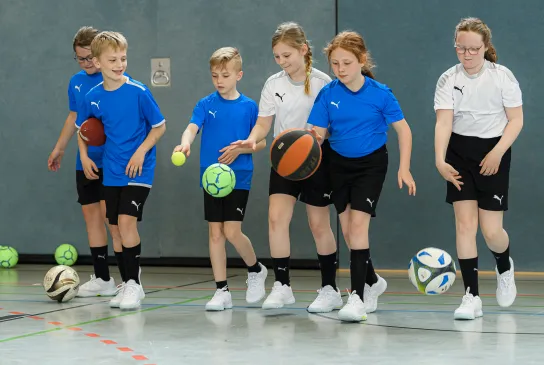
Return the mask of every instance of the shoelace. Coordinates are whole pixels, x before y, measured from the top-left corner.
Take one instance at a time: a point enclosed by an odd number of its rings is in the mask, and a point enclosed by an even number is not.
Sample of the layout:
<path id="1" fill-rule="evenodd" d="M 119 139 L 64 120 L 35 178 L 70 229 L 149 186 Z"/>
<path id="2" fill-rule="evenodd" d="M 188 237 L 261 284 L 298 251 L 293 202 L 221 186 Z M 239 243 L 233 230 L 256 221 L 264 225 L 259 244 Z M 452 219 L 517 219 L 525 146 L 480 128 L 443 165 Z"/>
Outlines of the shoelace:
<path id="1" fill-rule="evenodd" d="M 466 307 L 471 305 L 474 300 L 474 296 L 470 293 L 470 288 L 467 288 L 466 293 L 463 297 L 461 305 L 461 307 Z"/>
<path id="2" fill-rule="evenodd" d="M 250 273 L 247 280 L 246 279 L 246 284 L 247 284 L 249 289 L 253 289 L 257 286 L 258 282 L 258 274 L 256 273 Z"/>
<path id="3" fill-rule="evenodd" d="M 329 298 L 333 298 L 335 293 L 337 293 L 333 290 L 334 291 L 328 290 L 324 290 L 324 288 L 321 288 L 317 290 L 318 294 L 318 296 L 315 301 L 319 303 L 325 301 Z"/>
<path id="4" fill-rule="evenodd" d="M 126 285 L 124 289 L 125 289 L 125 291 L 124 295 L 127 296 L 134 295 L 138 294 L 139 290 L 138 286 L 136 285 Z"/>
<path id="5" fill-rule="evenodd" d="M 504 273 L 501 275 L 500 276 L 500 286 L 505 287 L 503 288 L 508 289 L 510 288 L 511 280 L 511 274 L 510 272 L 508 273 Z"/>

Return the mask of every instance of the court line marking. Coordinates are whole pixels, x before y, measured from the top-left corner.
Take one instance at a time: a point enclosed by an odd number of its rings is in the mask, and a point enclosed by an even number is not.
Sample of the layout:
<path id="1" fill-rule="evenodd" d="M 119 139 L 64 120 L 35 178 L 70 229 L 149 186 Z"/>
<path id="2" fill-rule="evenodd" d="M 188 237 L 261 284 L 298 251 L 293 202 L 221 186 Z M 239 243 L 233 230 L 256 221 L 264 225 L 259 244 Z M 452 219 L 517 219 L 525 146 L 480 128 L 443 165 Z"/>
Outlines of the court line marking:
<path id="1" fill-rule="evenodd" d="M 35 316 L 64 311 L 98 304 L 105 303 L 111 301 L 109 296 L 107 300 L 102 300 L 90 303 L 84 303 L 80 305 L 70 307 L 62 308 L 50 311 L 25 315 L 23 316 L 11 319 L 6 319 L 0 322 L 4 322 L 21 319 L 31 316 Z M 168 287 L 161 289 L 154 290 L 146 292 L 146 295 L 173 289 L 182 288 L 188 286 L 201 284 L 209 282 L 214 280 L 213 278 L 208 280 L 202 281 L 175 286 Z M 227 279 L 236 277 L 239 275 L 232 275 L 227 277 Z M 1 301 L 5 300 L 0 300 Z"/>

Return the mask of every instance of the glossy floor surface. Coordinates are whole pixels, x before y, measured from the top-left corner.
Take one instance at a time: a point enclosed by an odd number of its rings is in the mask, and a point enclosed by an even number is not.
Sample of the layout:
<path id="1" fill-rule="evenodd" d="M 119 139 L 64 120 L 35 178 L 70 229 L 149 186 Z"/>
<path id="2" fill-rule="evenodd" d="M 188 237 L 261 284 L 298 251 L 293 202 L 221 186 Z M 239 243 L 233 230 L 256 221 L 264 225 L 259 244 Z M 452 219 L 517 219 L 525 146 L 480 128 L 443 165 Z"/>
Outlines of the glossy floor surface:
<path id="1" fill-rule="evenodd" d="M 248 305 L 245 301 L 246 271 L 229 269 L 229 286 L 233 294 L 234 308 L 223 312 L 205 312 L 204 305 L 216 289 L 210 269 L 186 268 L 143 267 L 142 279 L 147 294 L 140 311 L 127 312 L 108 308 L 108 298 L 77 298 L 61 305 L 47 298 L 41 285 L 47 266 L 20 265 L 14 269 L 0 269 L 0 364 L 56 364 L 142 364 L 170 365 L 181 364 L 275 364 L 495 364 L 544 364 L 544 276 L 517 275 L 518 297 L 511 308 L 498 308 L 495 297 L 496 279 L 492 276 L 481 276 L 480 289 L 484 305 L 484 317 L 473 321 L 453 321 L 453 312 L 460 304 L 463 292 L 459 276 L 453 288 L 446 294 L 433 297 L 417 294 L 403 273 L 381 273 L 388 282 L 388 290 L 380 298 L 378 312 L 368 315 L 368 321 L 362 324 L 340 323 L 336 312 L 320 315 L 309 314 L 305 309 L 317 296 L 316 290 L 320 284 L 319 271 L 293 271 L 291 277 L 297 303 L 286 308 L 264 311 L 257 305 Z M 75 266 L 82 280 L 86 281 L 91 273 L 92 267 Z M 348 274 L 340 273 L 338 283 L 344 294 L 349 282 Z M 273 282 L 271 269 L 266 285 L 269 291 Z M 117 279 L 116 267 L 111 267 L 112 275 Z"/>

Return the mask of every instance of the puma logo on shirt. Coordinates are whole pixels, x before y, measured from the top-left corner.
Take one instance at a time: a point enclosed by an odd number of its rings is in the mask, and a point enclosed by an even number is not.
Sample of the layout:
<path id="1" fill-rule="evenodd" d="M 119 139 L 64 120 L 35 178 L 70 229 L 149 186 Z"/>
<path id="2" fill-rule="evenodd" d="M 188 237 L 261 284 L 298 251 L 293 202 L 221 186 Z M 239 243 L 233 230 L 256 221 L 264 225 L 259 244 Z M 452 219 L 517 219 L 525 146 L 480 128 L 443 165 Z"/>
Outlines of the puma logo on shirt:
<path id="1" fill-rule="evenodd" d="M 283 96 L 285 96 L 285 92 L 284 94 L 280 96 L 279 93 L 275 93 L 275 97 L 276 95 L 283 103 Z"/>
<path id="2" fill-rule="evenodd" d="M 460 88 L 456 86 L 454 86 L 454 90 L 458 90 L 458 91 L 462 93 L 460 94 L 463 94 L 463 90 L 465 86 L 464 86 L 461 88 Z"/>

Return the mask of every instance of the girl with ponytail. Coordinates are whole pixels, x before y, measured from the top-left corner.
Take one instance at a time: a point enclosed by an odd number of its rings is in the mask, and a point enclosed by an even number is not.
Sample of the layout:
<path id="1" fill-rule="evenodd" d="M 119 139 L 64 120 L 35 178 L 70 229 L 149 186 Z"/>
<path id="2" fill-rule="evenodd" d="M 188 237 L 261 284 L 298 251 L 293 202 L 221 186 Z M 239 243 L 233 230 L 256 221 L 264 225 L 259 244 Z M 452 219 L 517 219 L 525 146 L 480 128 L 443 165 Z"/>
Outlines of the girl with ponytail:
<path id="1" fill-rule="evenodd" d="M 295 302 L 290 283 L 289 267 L 290 255 L 290 245 L 289 228 L 297 199 L 306 204 L 309 225 L 317 247 L 317 254 L 320 265 L 322 282 L 318 297 L 308 308 L 309 312 L 329 312 L 342 306 L 343 302 L 336 284 L 337 254 L 335 238 L 331 228 L 329 207 L 332 193 L 328 176 L 327 149 L 323 148 L 322 161 L 319 168 L 310 178 L 300 181 L 293 181 L 283 178 L 271 168 L 269 183 L 269 241 L 275 276 L 274 284 L 270 294 L 262 305 L 263 309 L 280 308 Z M 234 142 L 234 146 L 254 148 L 258 142 L 265 138 L 274 124 L 274 137 L 288 129 L 297 128 L 308 128 L 307 119 L 316 97 L 322 88 L 332 81 L 329 76 L 313 67 L 312 49 L 303 29 L 299 24 L 292 22 L 279 24 L 272 37 L 272 49 L 275 60 L 282 70 L 268 78 L 263 87 L 259 107 L 258 121 L 247 140 Z M 325 141 L 324 146 L 329 144 Z"/>

